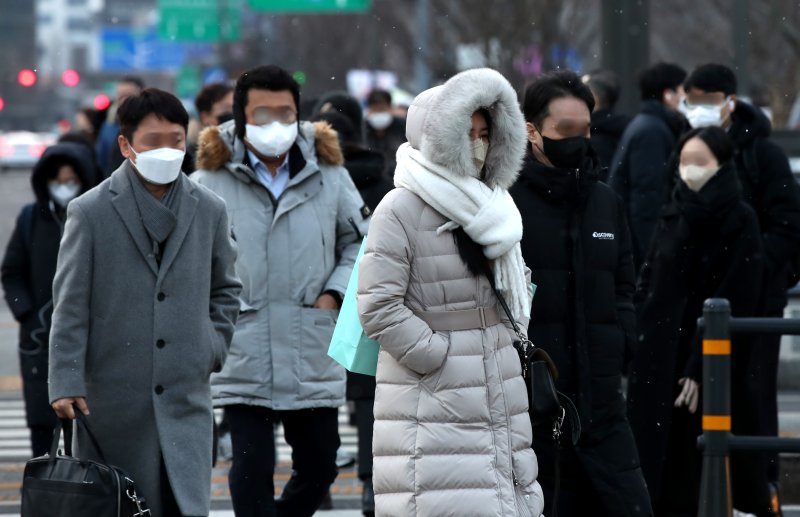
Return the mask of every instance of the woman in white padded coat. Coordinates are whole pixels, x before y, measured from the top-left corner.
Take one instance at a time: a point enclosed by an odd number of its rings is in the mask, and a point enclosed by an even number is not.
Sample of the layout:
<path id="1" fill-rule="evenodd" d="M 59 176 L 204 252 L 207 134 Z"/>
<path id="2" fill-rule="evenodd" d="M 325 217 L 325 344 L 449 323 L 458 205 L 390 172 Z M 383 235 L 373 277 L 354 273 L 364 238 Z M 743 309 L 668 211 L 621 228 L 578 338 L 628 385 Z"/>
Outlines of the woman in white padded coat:
<path id="1" fill-rule="evenodd" d="M 376 516 L 476 516 L 540 516 L 543 504 L 527 408 L 527 398 L 518 356 L 511 343 L 516 337 L 491 285 L 495 284 L 523 332 L 527 329 L 530 300 L 529 272 L 522 261 L 519 245 L 523 230 L 519 212 L 506 191 L 516 179 L 525 150 L 525 125 L 514 90 L 502 75 L 487 68 L 460 73 L 442 85 L 419 94 L 408 111 L 407 142 L 398 150 L 395 186 L 374 212 L 359 272 L 358 307 L 364 331 L 382 345 L 378 363 L 373 446 Z"/>

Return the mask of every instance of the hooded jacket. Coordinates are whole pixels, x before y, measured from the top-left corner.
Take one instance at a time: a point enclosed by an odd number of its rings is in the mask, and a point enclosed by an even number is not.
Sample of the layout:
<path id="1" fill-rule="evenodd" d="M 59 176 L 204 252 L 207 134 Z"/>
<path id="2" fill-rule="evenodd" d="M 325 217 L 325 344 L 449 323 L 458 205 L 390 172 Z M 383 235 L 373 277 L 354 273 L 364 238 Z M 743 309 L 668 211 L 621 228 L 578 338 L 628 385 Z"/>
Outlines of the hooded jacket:
<path id="1" fill-rule="evenodd" d="M 246 162 L 245 144 L 235 134 L 234 121 L 207 129 L 200 135 L 197 160 L 198 170 L 190 178 L 209 188 L 225 200 L 238 250 L 236 270 L 242 281 L 241 312 L 229 354 L 222 371 L 212 377 L 212 392 L 216 405 L 248 404 L 283 410 L 341 406 L 345 400 L 345 370 L 326 355 L 338 311 L 312 308 L 316 299 L 328 290 L 344 295 L 361 240 L 367 229 L 369 213 L 345 168 L 337 137 L 327 124 L 301 123 L 297 140 L 289 151 L 290 180 L 279 198 L 275 199 Z"/>
<path id="2" fill-rule="evenodd" d="M 622 198 L 626 216 L 630 225 L 634 262 L 637 272 L 646 254 L 656 225 L 661 205 L 665 198 L 665 178 L 668 164 L 678 137 L 684 128 L 680 115 L 671 111 L 659 102 L 650 100 L 643 103 L 641 112 L 637 114 L 625 130 L 612 160 L 609 183 L 616 193 Z"/>
<path id="3" fill-rule="evenodd" d="M 734 317 L 751 317 L 757 314 L 763 259 L 760 231 L 755 212 L 744 202 L 734 163 L 728 163 L 698 192 L 693 192 L 681 182 L 675 188 L 672 199 L 662 210 L 654 240 L 645 263 L 635 297 L 638 319 L 639 349 L 632 365 L 628 393 L 628 411 L 651 496 L 656 507 L 689 500 L 697 504 L 700 454 L 696 447 L 696 437 L 701 431 L 701 410 L 692 416 L 685 408 L 674 408 L 673 404 L 681 389 L 677 381 L 684 376 L 702 382 L 702 353 L 697 321 L 702 315 L 704 301 L 709 298 L 727 298 L 730 302 Z M 755 434 L 757 421 L 753 395 L 757 392 L 757 382 L 751 374 L 752 339 L 742 335 L 733 337 L 732 375 L 733 431 L 737 434 Z M 745 503 L 747 496 L 759 492 L 753 489 L 734 494 L 736 508 L 758 513 Z M 744 473 L 760 471 L 734 458 L 733 476 L 738 479 Z M 745 483 L 737 486 L 766 486 L 766 479 L 761 483 Z M 745 460 L 754 461 L 756 457 L 750 454 Z"/>
<path id="4" fill-rule="evenodd" d="M 66 164 L 71 165 L 80 179 L 83 193 L 95 186 L 98 180 L 91 150 L 78 143 L 60 143 L 47 148 L 33 169 L 31 183 L 37 201 L 23 208 L 7 247 L 0 271 L 6 301 L 14 317 L 20 324 L 19 344 L 21 365 L 26 403 L 26 418 L 29 426 L 55 425 L 55 416 L 49 404 L 47 384 L 49 334 L 52 312 L 52 285 L 55 274 L 59 245 L 64 226 L 65 209 L 57 206 L 51 201 L 48 189 L 48 180 L 55 176 L 58 167 Z"/>
<path id="5" fill-rule="evenodd" d="M 771 127 L 769 120 L 759 109 L 742 101 L 737 101 L 729 133 L 737 148 L 735 160 L 743 190 L 744 199 L 756 212 L 761 230 L 764 248 L 765 286 L 763 295 L 764 307 L 768 314 L 782 313 L 787 303 L 787 289 L 797 282 L 800 269 L 798 258 L 800 251 L 800 188 L 793 176 L 785 152 L 770 139 Z"/>
<path id="6" fill-rule="evenodd" d="M 507 318 L 500 316 L 506 323 L 455 331 L 435 331 L 414 312 L 463 310 L 485 307 L 503 314 L 487 277 L 473 275 L 461 258 L 452 232 L 436 232 L 447 220 L 415 194 L 404 188 L 396 188 L 385 197 L 375 212 L 359 270 L 358 308 L 365 333 L 381 343 L 376 379 L 373 482 L 376 495 L 376 516 L 539 516 L 543 505 L 541 490 L 536 480 L 538 467 L 531 445 L 532 435 L 519 359 L 512 345 L 513 332 Z M 483 69 L 461 73 L 439 87 L 421 93 L 410 107 L 407 128 L 408 142 L 428 159 L 453 171 L 467 174 L 474 170 L 468 137 L 472 112 L 486 107 L 492 115 L 492 130 L 484 172 L 487 185 L 508 188 L 515 180 L 524 148 L 525 127 L 513 89 L 499 73 Z M 527 320 L 518 322 L 522 329 L 527 328 Z"/>

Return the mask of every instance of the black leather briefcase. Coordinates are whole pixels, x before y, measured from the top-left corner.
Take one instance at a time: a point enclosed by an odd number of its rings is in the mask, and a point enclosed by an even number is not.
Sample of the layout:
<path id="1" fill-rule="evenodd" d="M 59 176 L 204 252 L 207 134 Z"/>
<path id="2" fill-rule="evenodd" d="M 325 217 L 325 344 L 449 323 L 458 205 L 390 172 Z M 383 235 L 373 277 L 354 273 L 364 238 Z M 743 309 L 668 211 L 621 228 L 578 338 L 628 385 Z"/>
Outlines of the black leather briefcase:
<path id="1" fill-rule="evenodd" d="M 84 415 L 75 407 L 78 432 L 85 432 L 96 450 L 101 463 L 72 456 L 72 422 L 68 420 L 58 422 L 49 453 L 26 462 L 22 487 L 21 517 L 150 517 L 150 512 L 143 499 L 136 494 L 134 480 L 121 469 L 108 465 L 97 441 L 91 431 Z M 63 430 L 65 453 L 58 449 L 59 439 Z"/>

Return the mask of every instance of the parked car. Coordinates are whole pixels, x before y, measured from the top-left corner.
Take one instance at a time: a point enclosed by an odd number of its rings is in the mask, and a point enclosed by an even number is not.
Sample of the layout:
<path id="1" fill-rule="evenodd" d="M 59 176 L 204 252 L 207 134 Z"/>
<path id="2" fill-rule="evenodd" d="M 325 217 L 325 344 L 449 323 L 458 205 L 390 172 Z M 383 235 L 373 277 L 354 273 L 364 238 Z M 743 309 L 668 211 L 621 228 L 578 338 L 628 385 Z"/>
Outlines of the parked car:
<path id="1" fill-rule="evenodd" d="M 46 148 L 56 142 L 56 136 L 48 133 L 39 133 L 24 131 L 13 131 L 0 134 L 0 169 L 15 169 L 32 168 L 36 163 Z"/>

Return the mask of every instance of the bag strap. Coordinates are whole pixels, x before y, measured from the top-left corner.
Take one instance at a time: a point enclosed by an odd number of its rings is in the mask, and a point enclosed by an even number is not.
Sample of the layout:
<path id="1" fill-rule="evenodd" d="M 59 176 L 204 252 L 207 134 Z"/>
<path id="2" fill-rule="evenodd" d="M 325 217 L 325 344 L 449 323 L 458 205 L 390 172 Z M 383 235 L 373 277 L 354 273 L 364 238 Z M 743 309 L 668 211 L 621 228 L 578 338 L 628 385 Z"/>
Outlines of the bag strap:
<path id="1" fill-rule="evenodd" d="M 71 443 L 71 436 L 72 430 L 70 421 L 69 430 L 69 441 L 66 435 L 67 431 L 64 425 L 64 420 L 59 419 L 56 424 L 53 434 L 49 455 L 51 460 L 57 456 L 59 441 L 62 434 L 62 429 L 64 430 L 65 436 L 66 456 L 72 456 Z"/>
<path id="2" fill-rule="evenodd" d="M 507 303 L 501 293 L 498 291 L 493 282 L 490 281 L 490 284 L 495 295 L 508 318 L 511 324 L 513 329 L 517 336 L 519 340 L 525 342 L 530 342 L 522 334 L 520 329 L 516 322 L 516 321 L 511 312 Z"/>
<path id="3" fill-rule="evenodd" d="M 537 347 L 527 338 L 523 335 L 512 314 L 503 296 L 495 287 L 493 282 L 490 282 L 494 293 L 510 322 L 520 344 L 518 350 L 524 368 L 523 377 L 528 378 L 527 365 L 528 361 L 542 361 L 546 363 L 554 382 L 559 378 L 558 369 L 550 356 L 544 349 Z"/>
<path id="4" fill-rule="evenodd" d="M 495 287 L 493 282 L 489 281 L 494 293 L 507 316 L 520 342 L 520 357 L 522 360 L 523 374 L 527 379 L 527 367 L 528 361 L 541 352 L 539 359 L 545 361 L 551 374 L 556 379 L 558 374 L 557 370 L 552 360 L 544 350 L 536 348 L 521 332 L 503 296 Z M 553 504 L 550 512 L 551 517 L 557 517 L 557 505 L 560 489 L 561 480 L 560 477 L 560 440 L 561 430 L 564 419 L 567 415 L 563 405 L 562 397 L 567 398 L 558 391 L 559 401 L 562 405 L 562 417 L 554 422 L 553 432 L 555 452 L 554 455 L 554 479 Z M 575 434 L 573 427 L 573 445 L 578 441 L 574 439 Z"/>
<path id="5" fill-rule="evenodd" d="M 64 450 L 66 456 L 73 457 L 72 443 L 73 437 L 73 421 L 69 419 L 59 419 L 54 432 L 53 440 L 51 443 L 50 457 L 55 459 L 57 452 L 59 439 L 63 430 L 64 442 L 65 447 Z M 77 425 L 82 426 L 89 438 L 91 443 L 102 463 L 107 464 L 104 454 L 96 438 L 91 430 L 86 416 L 78 409 L 77 405 L 73 404 L 73 410 L 76 416 Z"/>

